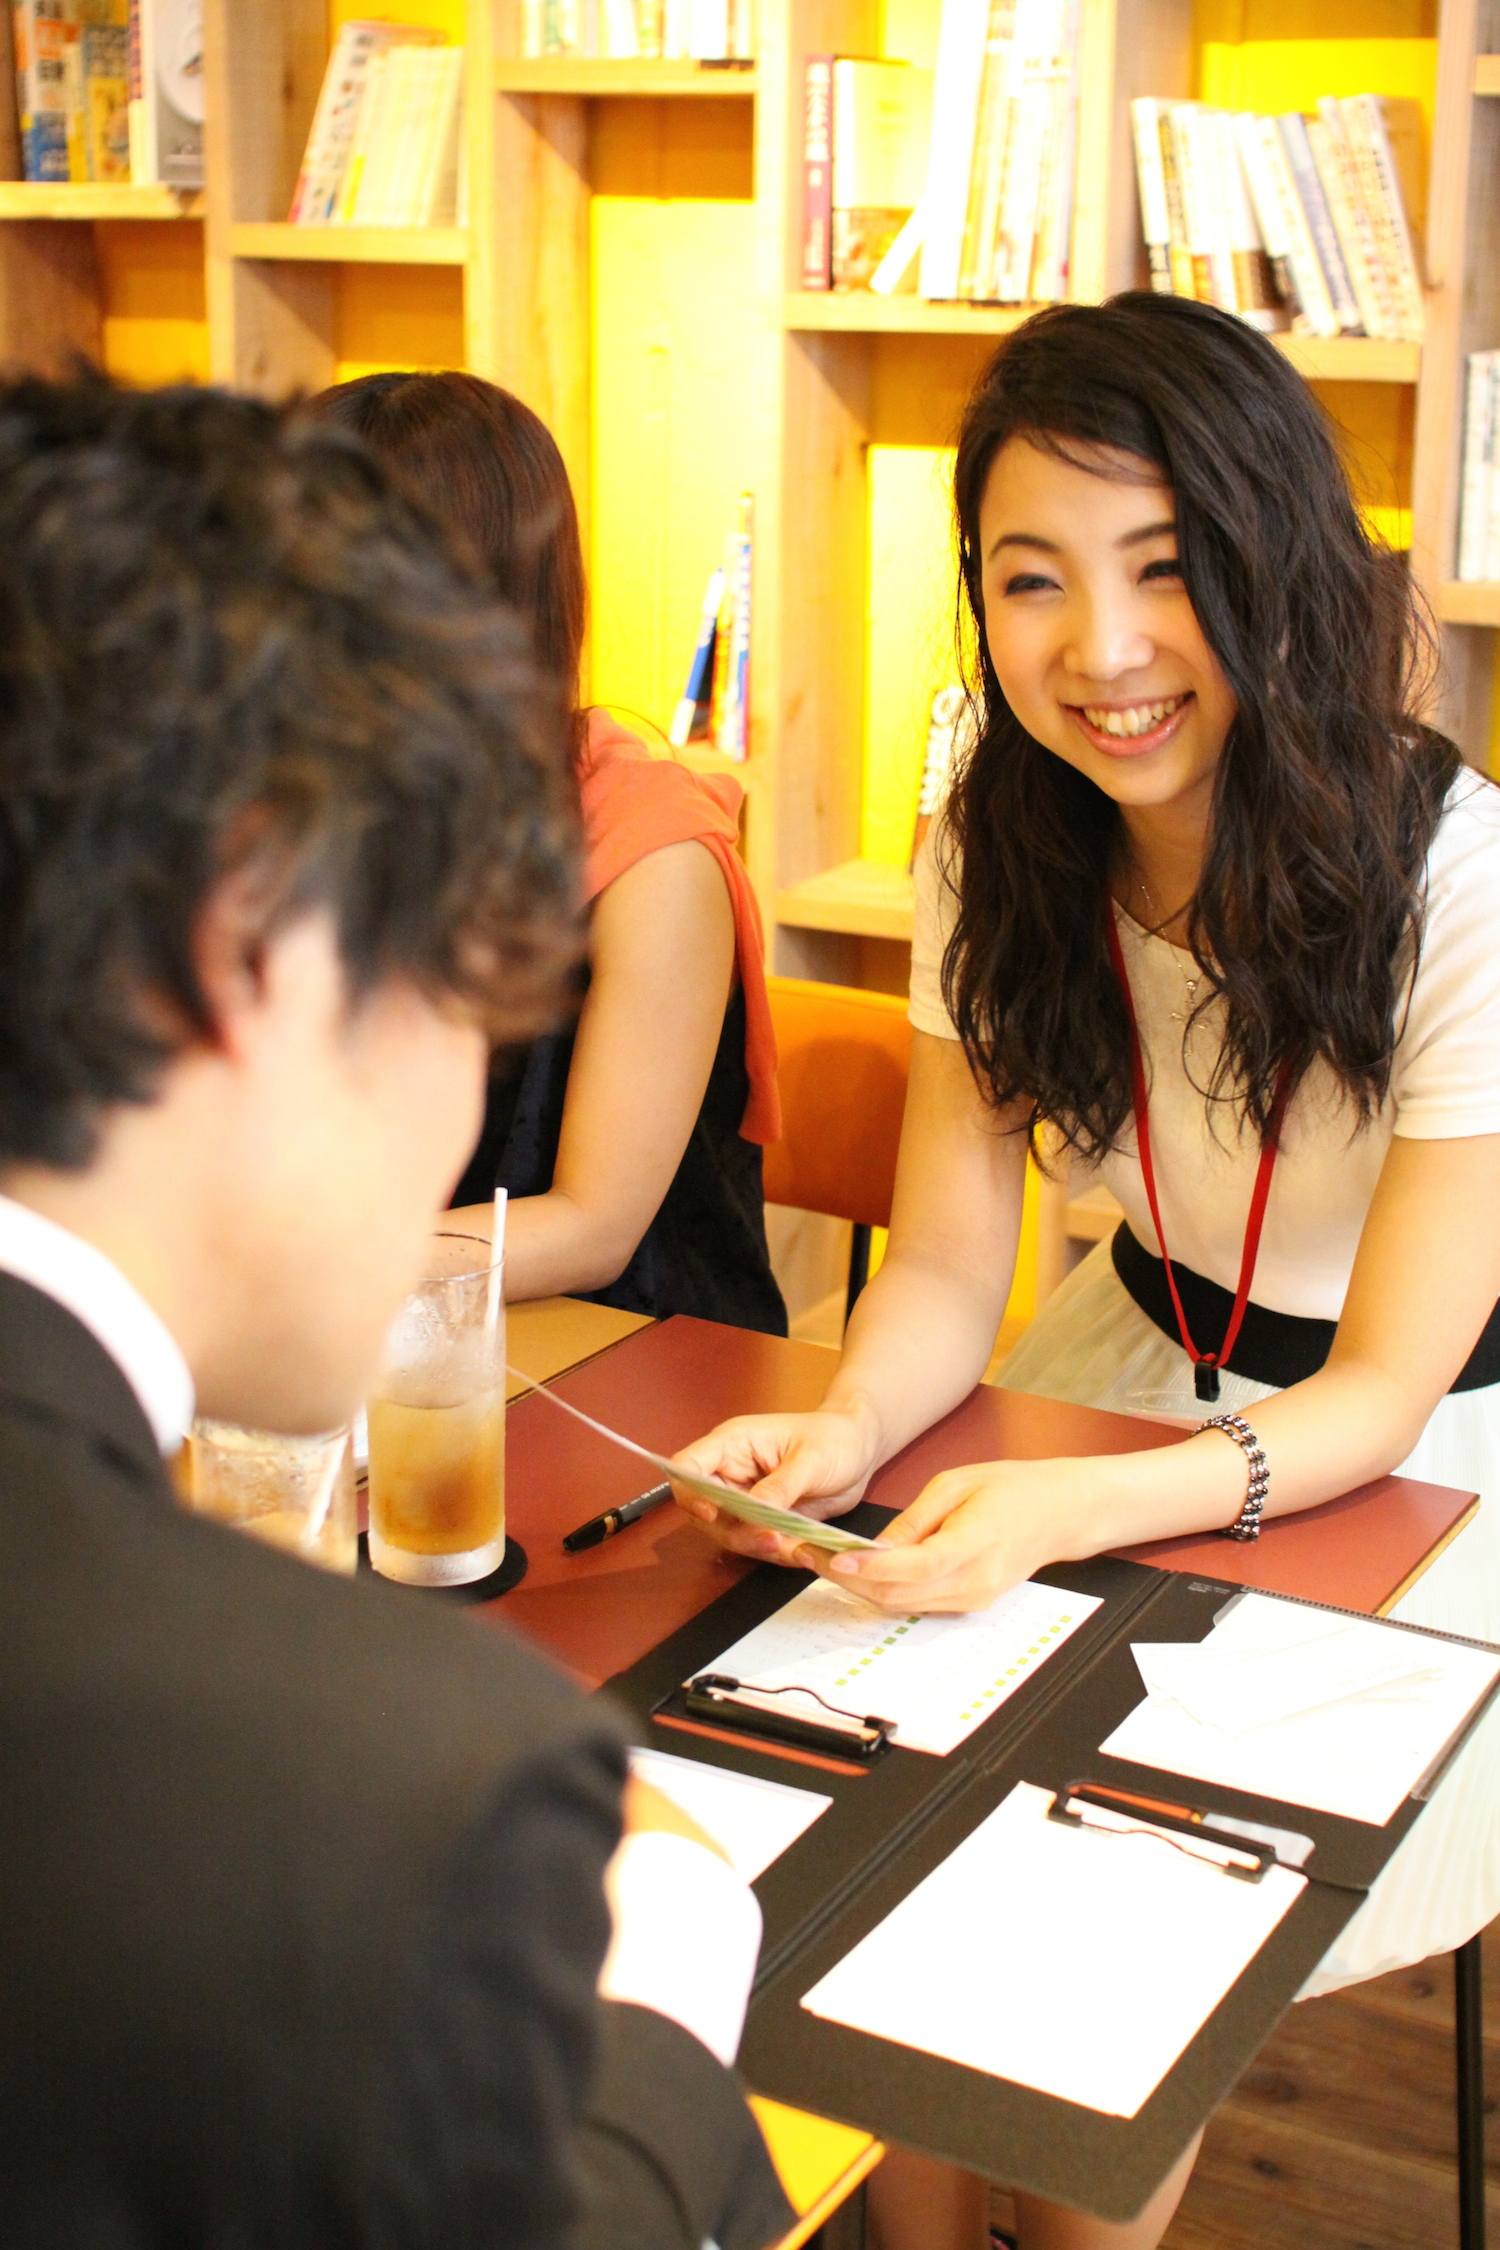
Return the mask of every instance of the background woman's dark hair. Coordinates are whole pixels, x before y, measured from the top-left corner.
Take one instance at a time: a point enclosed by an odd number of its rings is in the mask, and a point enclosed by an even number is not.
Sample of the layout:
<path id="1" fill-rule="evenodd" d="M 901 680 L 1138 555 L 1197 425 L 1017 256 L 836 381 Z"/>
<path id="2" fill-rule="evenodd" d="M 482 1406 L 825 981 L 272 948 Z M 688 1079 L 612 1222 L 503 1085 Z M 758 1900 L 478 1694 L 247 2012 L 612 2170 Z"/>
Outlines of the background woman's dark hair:
<path id="1" fill-rule="evenodd" d="M 1321 1055 L 1364 1116 L 1378 1105 L 1388 1084 L 1400 987 L 1420 935 L 1423 864 L 1459 754 L 1412 713 L 1425 636 L 1403 567 L 1365 534 L 1322 411 L 1280 353 L 1244 324 L 1201 303 L 1131 292 L 1100 306 L 1049 307 L 1016 332 L 984 373 L 966 409 L 954 473 L 962 589 L 977 628 L 977 743 L 961 769 L 949 810 L 959 914 L 944 966 L 944 992 L 974 1067 L 998 1105 L 1024 1100 L 1087 1155 L 1111 1146 L 1131 1112 L 1129 1029 L 1106 949 L 1109 871 L 1119 842 L 1119 812 L 1099 787 L 1031 737 L 1007 705 L 985 644 L 979 512 L 993 460 L 1014 436 L 1086 469 L 1103 469 L 1096 448 L 1118 449 L 1150 465 L 1173 490 L 1186 592 L 1239 705 L 1215 780 L 1211 838 L 1189 921 L 1190 947 L 1228 1007 L 1223 1054 L 1204 1092 L 1233 1104 L 1263 1132 L 1282 1062 L 1300 1078 Z"/>
<path id="2" fill-rule="evenodd" d="M 310 402 L 311 413 L 353 431 L 457 533 L 490 574 L 503 598 L 530 620 L 538 663 L 560 684 L 572 708 L 577 702 L 586 612 L 586 581 L 576 506 L 560 451 L 544 422 L 515 396 L 465 371 L 375 374 L 328 389 Z"/>

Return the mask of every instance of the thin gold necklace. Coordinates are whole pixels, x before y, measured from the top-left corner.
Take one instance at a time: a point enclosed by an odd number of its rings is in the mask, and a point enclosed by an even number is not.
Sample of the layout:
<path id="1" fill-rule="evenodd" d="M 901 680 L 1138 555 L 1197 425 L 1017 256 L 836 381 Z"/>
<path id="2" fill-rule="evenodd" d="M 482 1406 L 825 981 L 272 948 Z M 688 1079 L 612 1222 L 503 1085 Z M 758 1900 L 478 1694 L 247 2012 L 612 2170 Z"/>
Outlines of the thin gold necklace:
<path id="1" fill-rule="evenodd" d="M 1139 871 L 1132 868 L 1132 877 L 1146 904 L 1151 920 L 1147 931 L 1167 945 L 1185 987 L 1186 1006 L 1183 1011 L 1171 1011 L 1169 1019 L 1187 1025 L 1192 1020 L 1198 1006 L 1198 994 L 1204 980 L 1202 972 L 1191 977 L 1182 964 L 1178 949 L 1164 934 L 1166 924 L 1175 917 L 1161 917 L 1151 893 Z"/>

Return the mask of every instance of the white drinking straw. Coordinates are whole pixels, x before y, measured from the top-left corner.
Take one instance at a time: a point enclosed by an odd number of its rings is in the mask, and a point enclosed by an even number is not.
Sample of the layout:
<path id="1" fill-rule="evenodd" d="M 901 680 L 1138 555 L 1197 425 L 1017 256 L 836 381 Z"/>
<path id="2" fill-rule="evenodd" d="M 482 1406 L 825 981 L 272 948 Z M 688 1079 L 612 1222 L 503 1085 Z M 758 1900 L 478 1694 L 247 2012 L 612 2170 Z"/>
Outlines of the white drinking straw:
<path id="1" fill-rule="evenodd" d="M 504 1241 L 507 1203 L 507 1190 L 497 1186 L 494 1197 L 492 1255 L 490 1266 L 486 1318 L 487 1334 L 492 1344 L 497 1335 L 503 1290 Z"/>

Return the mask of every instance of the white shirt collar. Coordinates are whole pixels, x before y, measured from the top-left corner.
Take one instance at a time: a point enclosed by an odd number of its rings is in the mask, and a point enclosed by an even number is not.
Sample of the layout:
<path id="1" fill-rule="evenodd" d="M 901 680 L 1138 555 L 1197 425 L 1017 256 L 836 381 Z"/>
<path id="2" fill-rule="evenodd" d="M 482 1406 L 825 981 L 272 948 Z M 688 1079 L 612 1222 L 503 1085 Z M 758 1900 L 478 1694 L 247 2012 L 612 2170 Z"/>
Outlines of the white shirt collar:
<path id="1" fill-rule="evenodd" d="M 195 1401 L 193 1378 L 178 1344 L 155 1311 L 107 1256 L 81 1237 L 9 1197 L 0 1194 L 0 1269 L 44 1292 L 85 1325 L 127 1378 L 164 1454 L 174 1453 L 192 1424 Z"/>

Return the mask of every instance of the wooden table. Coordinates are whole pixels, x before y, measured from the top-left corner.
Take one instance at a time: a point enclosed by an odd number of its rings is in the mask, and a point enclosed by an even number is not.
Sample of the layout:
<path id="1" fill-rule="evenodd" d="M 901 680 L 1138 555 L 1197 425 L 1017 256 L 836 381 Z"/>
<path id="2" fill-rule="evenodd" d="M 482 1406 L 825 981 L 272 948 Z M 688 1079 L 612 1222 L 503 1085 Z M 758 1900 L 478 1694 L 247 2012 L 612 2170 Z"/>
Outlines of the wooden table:
<path id="1" fill-rule="evenodd" d="M 598 1548 L 570 1557 L 560 1547 L 563 1532 L 641 1489 L 642 1466 L 534 1393 L 518 1397 L 508 1413 L 508 1521 L 530 1556 L 526 1581 L 491 1609 L 539 1643 L 589 1688 L 623 1671 L 755 1565 L 726 1555 L 675 1509 L 661 1509 Z M 834 1351 L 680 1317 L 655 1325 L 564 1299 L 510 1309 L 511 1364 L 556 1385 L 570 1402 L 658 1452 L 670 1453 L 734 1412 L 804 1410 L 819 1403 L 837 1358 Z M 1383 1614 L 1474 1514 L 1476 1495 L 1387 1477 L 1338 1500 L 1270 1523 L 1253 1545 L 1191 1536 L 1127 1550 L 1135 1560 Z M 938 1470 L 978 1460 L 1144 1451 L 1183 1442 L 1186 1430 L 984 1386 L 889 1463 L 871 1483 L 868 1499 L 893 1509 L 905 1506 Z M 856 2190 L 884 2153 L 874 2136 L 757 2098 L 756 2111 L 799 2221 L 776 2250 L 795 2250 Z"/>

